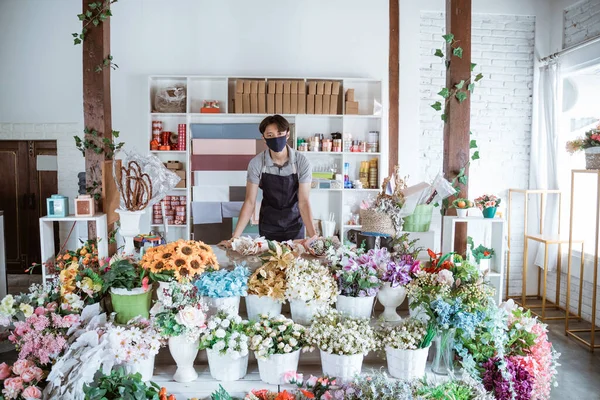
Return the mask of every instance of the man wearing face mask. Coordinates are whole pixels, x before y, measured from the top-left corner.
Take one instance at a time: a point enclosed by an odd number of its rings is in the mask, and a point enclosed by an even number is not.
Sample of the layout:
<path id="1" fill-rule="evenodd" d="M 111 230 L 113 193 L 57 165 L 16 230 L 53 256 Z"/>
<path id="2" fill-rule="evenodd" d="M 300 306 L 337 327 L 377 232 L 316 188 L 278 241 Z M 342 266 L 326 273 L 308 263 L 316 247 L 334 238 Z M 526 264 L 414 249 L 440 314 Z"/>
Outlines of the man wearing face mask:
<path id="1" fill-rule="evenodd" d="M 245 200 L 241 210 L 238 222 L 233 234 L 233 238 L 239 237 L 247 225 L 255 210 L 256 199 L 259 186 L 263 192 L 259 221 L 259 234 L 269 240 L 282 241 L 300 239 L 305 239 L 305 225 L 307 237 L 314 237 L 315 233 L 309 197 L 312 178 L 312 169 L 310 163 L 304 155 L 298 153 L 287 144 L 290 134 L 288 121 L 280 115 L 273 115 L 264 119 L 258 127 L 269 149 L 253 158 L 248 165 L 247 184 Z"/>

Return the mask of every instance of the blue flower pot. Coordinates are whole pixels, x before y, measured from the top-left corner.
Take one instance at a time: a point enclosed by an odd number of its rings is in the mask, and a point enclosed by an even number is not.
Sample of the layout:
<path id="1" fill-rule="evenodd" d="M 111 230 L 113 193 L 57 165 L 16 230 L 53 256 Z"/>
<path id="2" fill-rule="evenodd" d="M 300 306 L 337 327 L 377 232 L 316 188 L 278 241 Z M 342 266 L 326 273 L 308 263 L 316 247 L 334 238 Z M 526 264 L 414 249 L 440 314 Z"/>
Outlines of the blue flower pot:
<path id="1" fill-rule="evenodd" d="M 483 209 L 482 213 L 484 218 L 494 218 L 496 213 L 497 207 L 489 207 L 484 209 Z"/>

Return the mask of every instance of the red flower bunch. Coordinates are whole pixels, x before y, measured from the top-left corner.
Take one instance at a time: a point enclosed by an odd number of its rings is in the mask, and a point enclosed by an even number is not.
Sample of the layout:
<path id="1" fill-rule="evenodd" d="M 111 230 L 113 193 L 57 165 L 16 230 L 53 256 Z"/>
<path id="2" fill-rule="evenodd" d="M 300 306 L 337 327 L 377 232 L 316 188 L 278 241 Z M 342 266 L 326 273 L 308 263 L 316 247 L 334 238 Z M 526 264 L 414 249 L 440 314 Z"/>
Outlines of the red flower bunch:
<path id="1" fill-rule="evenodd" d="M 452 261 L 452 253 L 449 253 L 443 256 L 442 257 L 442 253 L 435 253 L 433 250 L 429 249 L 427 251 L 430 258 L 430 266 L 422 268 L 425 272 L 430 273 L 436 273 L 442 270 L 450 270 L 454 265 Z"/>

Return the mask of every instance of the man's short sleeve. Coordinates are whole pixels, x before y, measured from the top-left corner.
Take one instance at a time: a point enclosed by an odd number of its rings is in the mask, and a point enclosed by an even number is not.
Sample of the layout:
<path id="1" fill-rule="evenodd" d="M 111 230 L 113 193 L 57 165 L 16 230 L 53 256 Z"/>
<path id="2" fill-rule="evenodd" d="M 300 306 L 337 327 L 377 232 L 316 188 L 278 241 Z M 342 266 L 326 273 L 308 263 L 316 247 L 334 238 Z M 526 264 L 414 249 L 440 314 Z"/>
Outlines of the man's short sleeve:
<path id="1" fill-rule="evenodd" d="M 302 154 L 296 152 L 299 183 L 312 183 L 312 167 L 308 159 Z"/>
<path id="2" fill-rule="evenodd" d="M 258 185 L 260 183 L 260 179 L 262 164 L 259 156 L 255 156 L 249 163 L 247 173 L 247 182 L 253 183 Z"/>

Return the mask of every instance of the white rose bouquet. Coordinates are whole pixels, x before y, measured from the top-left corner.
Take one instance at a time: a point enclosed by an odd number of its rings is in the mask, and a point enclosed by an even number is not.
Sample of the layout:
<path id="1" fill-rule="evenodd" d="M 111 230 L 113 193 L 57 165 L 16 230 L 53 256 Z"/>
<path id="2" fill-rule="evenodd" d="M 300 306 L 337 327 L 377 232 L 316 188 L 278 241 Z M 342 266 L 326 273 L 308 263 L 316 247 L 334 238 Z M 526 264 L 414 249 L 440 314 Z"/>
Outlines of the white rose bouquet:
<path id="1" fill-rule="evenodd" d="M 435 327 L 431 324 L 427 324 L 420 320 L 413 318 L 403 319 L 398 325 L 389 325 L 383 324 L 378 328 L 376 333 L 378 344 L 381 350 L 385 350 L 387 347 L 400 350 L 415 350 L 429 347 L 436 333 Z"/>
<path id="2" fill-rule="evenodd" d="M 287 300 L 301 300 L 308 303 L 319 302 L 329 306 L 334 303 L 337 297 L 337 285 L 334 278 L 327 267 L 314 260 L 297 259 L 295 263 L 287 269 L 286 273 L 287 283 L 285 294 Z"/>
<path id="3" fill-rule="evenodd" d="M 107 326 L 106 332 L 108 336 L 111 351 L 117 364 L 124 363 L 133 363 L 147 359 L 158 354 L 160 348 L 164 342 L 157 330 L 153 321 L 138 317 L 128 322 L 127 326 L 119 325 L 115 325 L 111 322 Z"/>
<path id="4" fill-rule="evenodd" d="M 300 349 L 306 350 L 312 350 L 307 344 L 305 335 L 306 331 L 304 327 L 281 315 L 271 318 L 265 315 L 261 315 L 260 320 L 253 324 L 249 325 L 247 333 L 250 338 L 250 349 L 254 351 L 257 358 L 263 359 L 267 359 L 274 354 L 284 354 L 291 353 Z"/>
<path id="5" fill-rule="evenodd" d="M 376 350 L 377 346 L 374 329 L 369 325 L 369 320 L 353 318 L 344 316 L 334 309 L 331 309 L 324 313 L 320 313 L 316 315 L 308 332 L 307 339 L 310 345 L 315 346 L 325 352 L 337 355 L 352 355 L 361 354 L 366 355 L 371 351 Z"/>
<path id="6" fill-rule="evenodd" d="M 237 315 L 228 313 L 224 311 L 220 311 L 208 320 L 207 330 L 201 335 L 199 348 L 200 350 L 209 349 L 219 351 L 220 354 L 229 356 L 235 360 L 244 357 L 248 354 L 248 337 L 246 333 L 248 322 Z"/>

